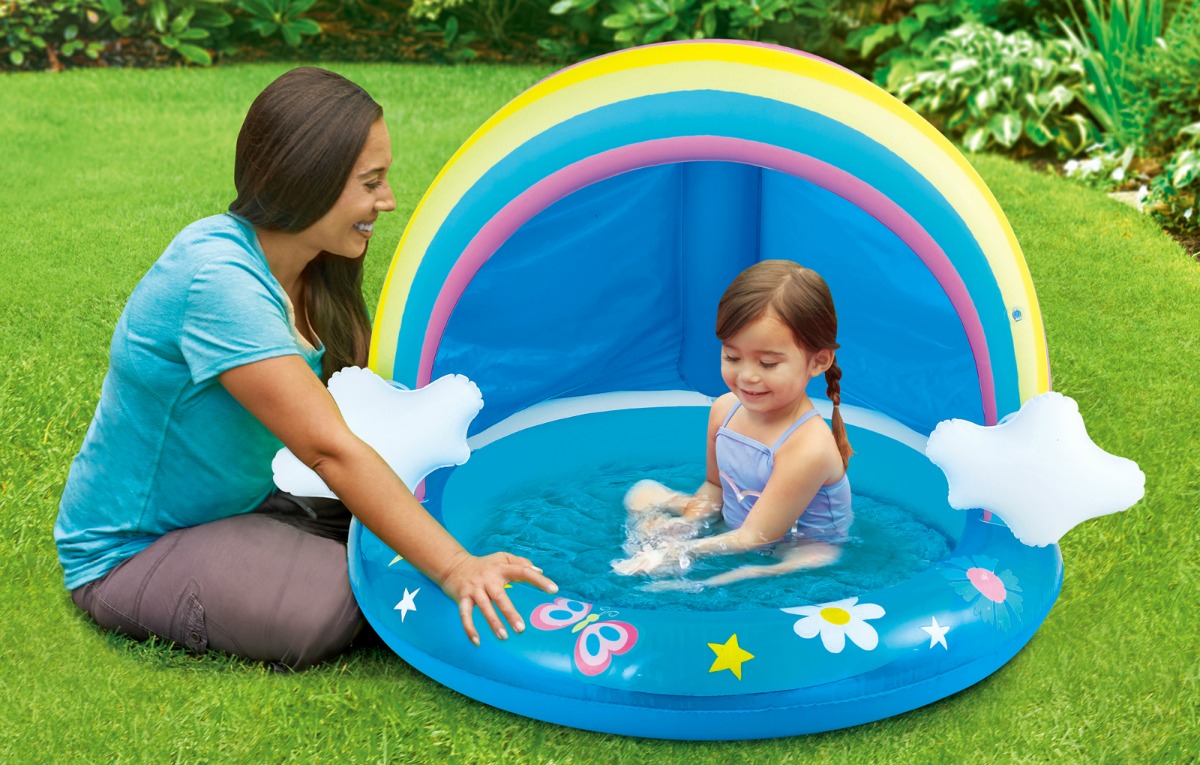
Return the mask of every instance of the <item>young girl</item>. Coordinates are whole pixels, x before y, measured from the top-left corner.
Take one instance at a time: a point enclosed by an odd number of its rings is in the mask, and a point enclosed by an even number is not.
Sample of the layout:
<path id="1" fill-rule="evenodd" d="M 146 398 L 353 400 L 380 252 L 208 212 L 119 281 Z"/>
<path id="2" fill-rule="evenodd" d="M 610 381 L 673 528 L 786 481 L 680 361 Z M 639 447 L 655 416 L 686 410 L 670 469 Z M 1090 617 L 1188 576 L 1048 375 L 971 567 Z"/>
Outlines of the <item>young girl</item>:
<path id="1" fill-rule="evenodd" d="M 744 552 L 778 543 L 776 564 L 743 567 L 705 581 L 710 585 L 826 565 L 836 561 L 853 517 L 847 465 L 851 450 L 839 408 L 841 371 L 835 359 L 837 319 L 829 289 L 819 274 L 790 261 L 767 260 L 745 269 L 728 287 L 718 306 L 716 335 L 722 341 L 721 374 L 730 391 L 716 400 L 709 413 L 706 481 L 693 496 L 683 495 L 651 481 L 638 482 L 627 494 L 626 507 L 640 522 L 640 532 L 653 536 L 667 530 L 677 537 L 694 535 L 701 523 L 720 514 L 728 530 L 712 537 L 657 545 L 617 564 L 620 573 L 647 573 L 698 556 Z M 808 382 L 819 375 L 825 375 L 828 396 L 833 405 L 832 429 L 817 413 L 805 390 Z M 679 515 L 691 524 L 692 532 L 651 513 L 655 508 Z"/>
<path id="2" fill-rule="evenodd" d="M 379 455 L 350 431 L 322 381 L 344 366 L 366 364 L 370 325 L 361 289 L 363 259 L 378 216 L 396 207 L 387 179 L 393 152 L 381 108 L 362 88 L 327 70 L 300 67 L 279 77 L 254 100 L 238 137 L 233 168 L 237 197 L 227 212 L 190 224 L 176 237 L 134 290 L 114 331 L 108 370 L 95 414 L 67 479 L 55 528 L 59 556 L 72 600 L 101 626 L 141 639 L 155 635 L 198 652 L 214 649 L 291 668 L 305 668 L 344 649 L 364 623 L 349 586 L 345 544 L 350 512 L 457 601 L 467 637 L 480 643 L 471 615 L 477 605 L 498 637 L 508 636 L 496 610 L 519 632 L 524 625 L 503 589 L 507 581 L 522 580 L 552 592 L 557 588 L 529 560 L 503 553 L 482 557 L 471 555 L 428 514 Z M 318 503 L 273 491 L 271 459 L 282 444 L 313 469 L 344 503 Z"/>

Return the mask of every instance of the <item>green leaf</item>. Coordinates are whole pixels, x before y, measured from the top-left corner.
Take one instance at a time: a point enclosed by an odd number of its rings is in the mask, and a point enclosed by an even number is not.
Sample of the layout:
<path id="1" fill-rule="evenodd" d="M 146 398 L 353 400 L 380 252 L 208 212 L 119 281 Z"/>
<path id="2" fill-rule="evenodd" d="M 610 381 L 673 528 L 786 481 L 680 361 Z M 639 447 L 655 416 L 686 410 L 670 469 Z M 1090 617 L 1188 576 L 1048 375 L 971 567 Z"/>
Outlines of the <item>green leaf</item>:
<path id="1" fill-rule="evenodd" d="M 452 16 L 448 19 L 443 31 L 443 40 L 447 46 L 451 44 L 457 36 L 459 31 L 459 23 L 456 16 Z"/>
<path id="2" fill-rule="evenodd" d="M 620 43 L 629 43 L 634 41 L 638 29 L 631 27 L 619 30 L 613 36 L 614 41 Z"/>
<path id="3" fill-rule="evenodd" d="M 274 16 L 274 9 L 264 0 L 239 0 L 242 9 L 253 15 L 266 20 L 271 20 Z"/>
<path id="4" fill-rule="evenodd" d="M 926 21 L 931 17 L 937 15 L 940 9 L 936 4 L 922 4 L 913 8 L 913 14 L 922 22 Z"/>
<path id="5" fill-rule="evenodd" d="M 1025 134 L 1036 146 L 1043 147 L 1049 144 L 1054 138 L 1054 134 L 1042 124 L 1037 122 L 1030 121 L 1025 124 Z"/>
<path id="6" fill-rule="evenodd" d="M 987 126 L 991 133 L 1001 145 L 1010 148 L 1019 140 L 1022 130 L 1022 119 L 1017 115 L 1010 112 L 993 116 Z"/>
<path id="7" fill-rule="evenodd" d="M 563 15 L 575 9 L 574 0 L 560 0 L 549 7 L 549 11 L 551 15 Z"/>
<path id="8" fill-rule="evenodd" d="M 997 99 L 995 90 L 991 88 L 986 88 L 976 93 L 973 99 L 973 103 L 980 113 L 987 113 L 992 107 L 996 105 Z"/>
<path id="9" fill-rule="evenodd" d="M 892 25 L 883 25 L 863 38 L 860 51 L 863 57 L 869 57 L 871 53 L 876 47 L 892 38 L 895 34 L 895 27 Z"/>
<path id="10" fill-rule="evenodd" d="M 208 30 L 199 28 L 185 29 L 177 35 L 182 40 L 196 40 L 209 38 L 210 34 Z"/>
<path id="11" fill-rule="evenodd" d="M 915 35 L 923 29 L 923 25 L 921 21 L 910 16 L 900 20 L 897 27 L 899 36 L 902 41 L 907 43 Z"/>
<path id="12" fill-rule="evenodd" d="M 175 49 L 179 47 L 180 43 L 179 39 L 172 35 L 165 34 L 160 37 L 161 44 L 170 49 Z"/>
<path id="13" fill-rule="evenodd" d="M 295 47 L 299 45 L 300 41 L 300 35 L 293 27 L 291 23 L 280 26 L 281 35 L 286 44 L 291 47 Z"/>
<path id="14" fill-rule="evenodd" d="M 258 32 L 261 37 L 265 38 L 274 34 L 277 29 L 277 25 L 271 21 L 260 19 L 253 19 L 250 23 L 251 29 Z"/>
<path id="15" fill-rule="evenodd" d="M 642 43 L 647 44 L 659 41 L 666 34 L 674 29 L 678 22 L 678 16 L 671 16 L 655 25 L 649 29 L 643 34 Z"/>
<path id="16" fill-rule="evenodd" d="M 168 11 L 165 0 L 150 0 L 150 13 L 152 22 L 154 27 L 159 33 L 166 33 L 166 25 L 168 18 Z"/>
<path id="17" fill-rule="evenodd" d="M 119 34 L 124 34 L 129 31 L 133 20 L 129 17 L 123 15 L 113 18 L 110 23 L 113 29 Z"/>
<path id="18" fill-rule="evenodd" d="M 967 110 L 960 108 L 945 118 L 944 124 L 947 130 L 953 131 L 965 122 L 967 118 Z"/>
<path id="19" fill-rule="evenodd" d="M 193 63 L 209 67 L 212 63 L 212 58 L 208 51 L 193 45 L 188 44 L 184 44 L 179 46 L 176 52 L 185 59 Z"/>
<path id="20" fill-rule="evenodd" d="M 9 52 L 9 59 L 14 66 L 22 66 L 25 60 L 25 56 L 23 52 L 17 48 Z"/>
<path id="21" fill-rule="evenodd" d="M 292 0 L 286 11 L 287 15 L 294 19 L 309 10 L 317 0 Z"/>
<path id="22" fill-rule="evenodd" d="M 634 26 L 635 22 L 633 18 L 625 14 L 617 13 L 605 17 L 602 22 L 602 27 L 613 29 L 625 29 L 629 27 Z"/>
<path id="23" fill-rule="evenodd" d="M 322 29 L 318 23 L 310 19 L 294 19 L 290 24 L 291 28 L 301 35 L 316 35 L 321 33 Z"/>
<path id="24" fill-rule="evenodd" d="M 123 3 L 119 0 L 102 0 L 102 6 L 105 12 L 110 16 L 114 17 L 123 15 L 124 11 Z"/>
<path id="25" fill-rule="evenodd" d="M 74 40 L 78 34 L 78 27 L 73 24 L 66 27 L 63 31 L 63 38 L 68 41 Z"/>
<path id="26" fill-rule="evenodd" d="M 977 152 L 983 149 L 988 142 L 989 136 L 987 128 L 983 126 L 979 126 L 971 129 L 963 136 L 963 144 L 965 149 L 970 152 Z"/>

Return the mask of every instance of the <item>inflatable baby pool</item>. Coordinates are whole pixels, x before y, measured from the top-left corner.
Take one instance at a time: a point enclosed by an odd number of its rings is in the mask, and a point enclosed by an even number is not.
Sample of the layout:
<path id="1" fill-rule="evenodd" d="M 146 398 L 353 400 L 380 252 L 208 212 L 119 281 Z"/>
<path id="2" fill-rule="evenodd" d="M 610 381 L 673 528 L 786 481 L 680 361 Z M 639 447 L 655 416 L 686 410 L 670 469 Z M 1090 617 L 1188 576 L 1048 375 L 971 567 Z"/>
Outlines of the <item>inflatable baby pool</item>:
<path id="1" fill-rule="evenodd" d="M 824 603 L 779 602 L 768 608 L 713 613 L 635 609 L 516 585 L 509 592 L 529 628 L 503 642 L 486 633 L 478 649 L 463 636 L 455 603 L 357 524 L 350 540 L 350 578 L 365 615 L 391 648 L 429 677 L 480 701 L 530 717 L 587 729 L 661 738 L 732 739 L 790 735 L 844 727 L 899 713 L 953 694 L 999 669 L 1030 639 L 1050 609 L 1062 584 L 1059 548 L 1022 546 L 998 519 L 948 508 L 946 478 L 924 455 L 925 439 L 939 422 L 952 417 L 989 426 L 1050 386 L 1045 340 L 1032 282 L 1011 229 L 982 180 L 948 141 L 907 107 L 851 72 L 797 51 L 748 43 L 701 41 L 632 49 L 563 69 L 512 101 L 476 132 L 447 164 L 415 211 L 393 260 L 376 318 L 371 366 L 379 375 L 416 388 L 450 372 L 477 382 L 485 403 L 471 430 L 469 462 L 431 475 L 424 487 L 425 504 L 457 538 L 473 539 L 503 495 L 613 462 L 702 462 L 707 405 L 723 389 L 713 328 L 717 299 L 736 273 L 762 258 L 793 259 L 823 274 L 839 306 L 843 407 L 855 451 L 849 470 L 856 491 L 902 506 L 953 541 L 951 555 L 896 586 Z"/>

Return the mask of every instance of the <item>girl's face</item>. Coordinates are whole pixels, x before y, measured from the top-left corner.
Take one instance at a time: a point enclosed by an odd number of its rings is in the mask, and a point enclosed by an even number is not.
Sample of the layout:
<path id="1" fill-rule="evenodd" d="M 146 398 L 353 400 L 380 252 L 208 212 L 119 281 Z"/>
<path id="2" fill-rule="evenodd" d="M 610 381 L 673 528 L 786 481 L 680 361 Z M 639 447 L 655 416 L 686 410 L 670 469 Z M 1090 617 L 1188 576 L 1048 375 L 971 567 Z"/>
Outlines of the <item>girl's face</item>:
<path id="1" fill-rule="evenodd" d="M 379 213 L 394 210 L 396 205 L 394 196 L 387 181 L 387 173 L 392 161 L 390 138 L 385 123 L 380 119 L 373 122 L 364 146 L 337 201 L 327 213 L 299 234 L 308 248 L 327 252 L 349 258 L 356 258 L 362 256 L 373 231 L 374 223 Z"/>
<path id="2" fill-rule="evenodd" d="M 805 399 L 805 389 L 809 380 L 827 370 L 833 362 L 833 351 L 826 350 L 810 353 L 798 346 L 791 331 L 771 310 L 763 316 L 749 323 L 722 344 L 721 374 L 725 383 L 748 411 L 761 415 L 789 416 Z"/>

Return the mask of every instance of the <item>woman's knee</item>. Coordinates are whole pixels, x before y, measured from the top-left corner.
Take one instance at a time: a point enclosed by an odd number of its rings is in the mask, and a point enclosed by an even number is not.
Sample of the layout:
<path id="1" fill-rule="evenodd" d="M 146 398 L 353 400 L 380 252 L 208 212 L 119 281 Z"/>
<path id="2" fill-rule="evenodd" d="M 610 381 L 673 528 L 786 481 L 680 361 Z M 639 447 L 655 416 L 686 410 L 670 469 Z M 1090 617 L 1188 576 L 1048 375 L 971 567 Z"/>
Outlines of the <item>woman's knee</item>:
<path id="1" fill-rule="evenodd" d="M 293 609 L 280 613 L 275 627 L 284 638 L 281 642 L 281 651 L 277 662 L 296 670 L 305 669 L 342 653 L 349 645 L 364 625 L 364 619 L 348 587 L 343 598 L 327 597 L 311 608 Z"/>

